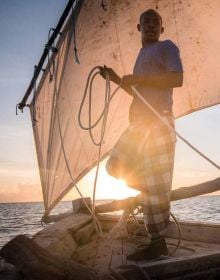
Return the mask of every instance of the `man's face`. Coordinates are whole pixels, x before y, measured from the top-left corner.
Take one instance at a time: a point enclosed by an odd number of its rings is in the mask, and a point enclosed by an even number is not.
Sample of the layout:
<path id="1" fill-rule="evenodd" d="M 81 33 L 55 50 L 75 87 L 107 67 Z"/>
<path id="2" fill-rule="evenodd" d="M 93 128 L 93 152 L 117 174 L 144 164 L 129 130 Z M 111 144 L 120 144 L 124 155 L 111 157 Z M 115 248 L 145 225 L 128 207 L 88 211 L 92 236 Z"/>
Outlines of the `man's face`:
<path id="1" fill-rule="evenodd" d="M 152 13 L 147 13 L 142 15 L 140 23 L 138 26 L 138 30 L 141 32 L 142 38 L 142 42 L 145 43 L 150 42 L 154 42 L 159 40 L 160 35 L 163 31 L 162 25 L 160 17 L 156 14 Z"/>

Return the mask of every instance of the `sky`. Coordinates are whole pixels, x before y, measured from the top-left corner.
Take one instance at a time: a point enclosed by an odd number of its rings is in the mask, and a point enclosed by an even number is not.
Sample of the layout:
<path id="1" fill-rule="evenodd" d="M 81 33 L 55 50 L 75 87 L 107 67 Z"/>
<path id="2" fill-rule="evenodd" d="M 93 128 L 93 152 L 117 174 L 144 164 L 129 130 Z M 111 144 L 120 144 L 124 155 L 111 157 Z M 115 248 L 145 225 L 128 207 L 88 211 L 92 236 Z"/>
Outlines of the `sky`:
<path id="1" fill-rule="evenodd" d="M 68 1 L 62 0 L 0 0 L 0 97 L 1 97 L 0 108 L 0 202 L 33 201 L 41 201 L 42 197 L 36 155 L 29 112 L 26 108 L 23 114 L 19 111 L 17 116 L 15 111 L 16 106 L 21 100 L 33 75 L 34 67 L 38 62 L 48 37 L 48 32 L 51 27 L 55 27 L 60 16 Z M 180 133 L 213 160 L 220 165 L 220 130 L 219 126 L 220 116 L 220 105 L 197 112 L 176 121 L 177 131 Z M 216 178 L 220 175 L 218 170 L 196 154 L 180 141 L 177 144 L 174 174 L 173 188 L 191 185 Z M 97 198 L 103 198 L 106 193 L 106 189 L 101 189 L 101 185 L 105 184 L 108 188 L 109 198 L 117 198 L 134 194 L 136 193 L 129 189 L 121 182 L 118 183 L 111 178 L 107 177 L 103 166 L 101 168 L 100 182 L 97 192 Z M 84 184 L 92 184 L 92 175 L 90 174 L 85 179 Z"/>

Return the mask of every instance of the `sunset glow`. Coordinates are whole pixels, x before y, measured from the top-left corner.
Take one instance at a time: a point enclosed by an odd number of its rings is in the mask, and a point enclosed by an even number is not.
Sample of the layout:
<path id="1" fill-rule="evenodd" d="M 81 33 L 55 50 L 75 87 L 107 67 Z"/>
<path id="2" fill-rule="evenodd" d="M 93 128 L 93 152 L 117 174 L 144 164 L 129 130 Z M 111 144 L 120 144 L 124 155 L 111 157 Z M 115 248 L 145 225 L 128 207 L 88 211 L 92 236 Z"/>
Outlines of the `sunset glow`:
<path id="1" fill-rule="evenodd" d="M 128 187 L 125 182 L 122 179 L 118 180 L 114 178 L 109 176 L 106 172 L 107 171 L 103 171 L 100 175 L 102 175 L 100 177 L 98 186 L 97 191 L 97 198 L 111 198 L 120 199 L 125 198 L 130 196 L 134 196 L 138 194 L 139 192 L 133 189 Z"/>
<path id="2" fill-rule="evenodd" d="M 128 187 L 124 181 L 122 179 L 118 180 L 108 175 L 107 173 L 104 165 L 102 165 L 101 167 L 100 165 L 99 177 L 97 183 L 96 195 L 96 199 L 122 199 L 130 196 L 134 196 L 138 194 L 139 192 L 133 189 Z M 95 170 L 94 170 L 90 172 L 80 184 L 81 187 L 82 185 L 82 189 L 87 189 L 87 195 L 91 196 L 93 191 L 95 174 Z"/>

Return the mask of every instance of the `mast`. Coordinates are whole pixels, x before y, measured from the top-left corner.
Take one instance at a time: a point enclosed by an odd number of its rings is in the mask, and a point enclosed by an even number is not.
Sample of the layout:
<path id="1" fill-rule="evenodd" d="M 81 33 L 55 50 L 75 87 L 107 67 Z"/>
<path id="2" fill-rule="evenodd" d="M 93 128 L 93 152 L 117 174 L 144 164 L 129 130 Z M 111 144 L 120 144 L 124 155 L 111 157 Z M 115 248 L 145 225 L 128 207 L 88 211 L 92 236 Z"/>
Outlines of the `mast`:
<path id="1" fill-rule="evenodd" d="M 76 0 L 69 0 L 67 5 L 62 14 L 57 25 L 47 43 L 45 46 L 43 53 L 40 59 L 38 64 L 35 69 L 34 74 L 28 87 L 22 100 L 18 105 L 18 107 L 21 111 L 26 106 L 26 102 L 30 95 L 33 89 L 35 82 L 37 79 L 44 64 L 45 60 L 47 57 L 51 47 L 52 47 L 54 42 L 62 27 L 69 13 L 69 12 L 73 5 Z"/>

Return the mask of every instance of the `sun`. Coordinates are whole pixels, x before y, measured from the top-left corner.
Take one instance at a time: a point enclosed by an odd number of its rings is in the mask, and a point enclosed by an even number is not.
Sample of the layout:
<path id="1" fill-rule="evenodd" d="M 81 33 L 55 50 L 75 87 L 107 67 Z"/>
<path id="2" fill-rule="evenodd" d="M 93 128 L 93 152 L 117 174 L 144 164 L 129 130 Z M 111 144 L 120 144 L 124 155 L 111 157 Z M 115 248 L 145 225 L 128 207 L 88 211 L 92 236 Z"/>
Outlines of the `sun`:
<path id="1" fill-rule="evenodd" d="M 99 170 L 99 174 L 97 182 L 96 191 L 96 199 L 121 199 L 126 198 L 131 196 L 135 196 L 140 193 L 139 192 L 133 189 L 128 187 L 124 181 L 122 179 L 118 180 L 108 175 L 104 166 L 102 165 L 101 165 Z M 95 170 L 93 170 L 88 174 L 87 179 L 91 185 L 94 183 L 95 174 Z"/>

